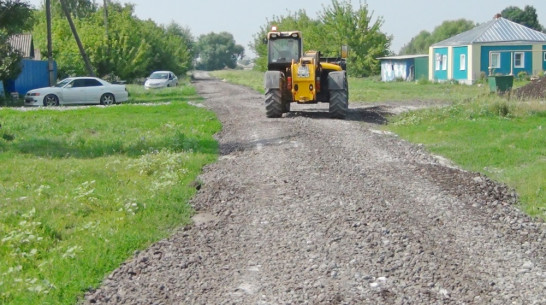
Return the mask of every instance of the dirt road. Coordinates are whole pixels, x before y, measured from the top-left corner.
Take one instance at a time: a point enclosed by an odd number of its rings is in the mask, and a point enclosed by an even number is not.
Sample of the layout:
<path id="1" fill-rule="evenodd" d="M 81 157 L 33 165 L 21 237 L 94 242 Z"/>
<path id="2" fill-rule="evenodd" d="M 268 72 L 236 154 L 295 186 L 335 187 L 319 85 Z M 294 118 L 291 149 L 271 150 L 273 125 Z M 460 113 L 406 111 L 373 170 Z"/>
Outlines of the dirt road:
<path id="1" fill-rule="evenodd" d="M 207 99 L 202 104 L 216 112 L 224 127 L 217 138 L 221 146 L 221 159 L 204 170 L 201 189 L 192 202 L 198 212 L 193 226 L 181 229 L 172 236 L 139 253 L 110 275 L 99 289 L 86 295 L 85 304 L 546 304 L 546 225 L 532 221 L 513 207 L 515 194 L 482 176 L 445 166 L 421 148 L 376 130 L 383 120 L 382 113 L 390 107 L 351 108 L 348 120 L 328 119 L 326 104 L 292 107 L 293 112 L 280 119 L 266 119 L 263 104 L 263 96 L 249 89 L 196 75 L 198 92 Z"/>

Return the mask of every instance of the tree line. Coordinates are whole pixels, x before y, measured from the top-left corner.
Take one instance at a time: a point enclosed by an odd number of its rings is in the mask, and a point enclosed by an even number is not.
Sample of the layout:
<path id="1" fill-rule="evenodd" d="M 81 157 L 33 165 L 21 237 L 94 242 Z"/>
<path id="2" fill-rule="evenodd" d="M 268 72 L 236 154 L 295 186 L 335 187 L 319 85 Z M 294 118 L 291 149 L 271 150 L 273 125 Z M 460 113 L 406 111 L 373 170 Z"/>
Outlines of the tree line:
<path id="1" fill-rule="evenodd" d="M 410 40 L 400 51 L 400 55 L 411 54 L 427 54 L 431 45 L 449 38 L 460 33 L 467 31 L 479 25 L 470 20 L 460 19 L 456 20 L 445 21 L 431 32 L 424 30 Z M 501 11 L 500 15 L 504 18 L 538 31 L 542 31 L 546 33 L 546 29 L 538 21 L 536 10 L 533 6 L 526 5 L 524 9 L 514 6 L 510 6 Z"/>
<path id="2" fill-rule="evenodd" d="M 360 77 L 380 74 L 380 63 L 377 58 L 388 55 L 392 38 L 380 30 L 384 22 L 382 17 L 373 18 L 373 11 L 369 10 L 368 5 L 361 3 L 356 7 L 346 0 L 332 0 L 331 5 L 325 6 L 315 19 L 309 17 L 303 9 L 294 13 L 290 13 L 286 16 L 274 17 L 261 27 L 259 32 L 255 34 L 251 47 L 257 55 L 255 63 L 258 70 L 265 70 L 267 66 L 267 49 L 263 40 L 273 24 L 281 31 L 298 30 L 302 32 L 305 50 L 317 50 L 325 57 L 335 57 L 340 55 L 342 45 L 349 46 L 349 53 L 347 69 L 349 75 Z"/>
<path id="3" fill-rule="evenodd" d="M 143 77 L 155 70 L 170 70 L 182 76 L 190 69 L 214 70 L 226 68 L 235 68 L 237 60 L 246 54 L 243 46 L 236 44 L 232 34 L 226 32 L 205 34 L 195 38 L 189 29 L 173 22 L 165 26 L 156 24 L 153 20 L 141 20 L 135 16 L 133 4 L 123 4 L 110 0 L 106 1 L 108 15 L 104 11 L 104 7 L 91 0 L 63 0 L 71 15 L 95 73 L 102 78 L 106 76 L 130 81 Z M 303 33 L 305 50 L 319 50 L 324 57 L 339 56 L 342 44 L 349 46 L 348 71 L 349 75 L 360 77 L 380 74 L 380 64 L 377 58 L 394 54 L 390 49 L 392 37 L 381 30 L 384 21 L 381 16 L 375 17 L 366 3 L 353 6 L 349 0 L 333 0 L 329 6 L 323 6 L 323 10 L 314 18 L 309 17 L 303 9 L 283 16 L 274 16 L 260 27 L 249 47 L 255 52 L 255 68 L 264 71 L 267 65 L 267 49 L 263 40 L 273 24 L 281 30 L 298 30 Z M 0 0 L 0 79 L 11 79 L 19 73 L 21 55 L 6 42 L 11 35 L 30 31 L 33 35 L 35 47 L 43 51 L 47 49 L 45 8 L 32 9 L 24 0 Z M 86 68 L 61 7 L 59 0 L 52 0 L 52 27 L 53 57 L 57 62 L 59 78 L 76 75 L 86 75 Z M 401 50 L 400 54 L 412 54 L 427 53 L 430 45 L 475 27 L 476 23 L 463 19 L 443 22 L 432 33 L 424 30 L 410 40 Z M 500 12 L 503 17 L 540 31 L 546 30 L 538 21 L 535 8 L 527 5 L 523 10 L 513 5 Z"/>
<path id="4" fill-rule="evenodd" d="M 104 7 L 91 0 L 62 0 L 67 7 L 95 74 L 99 77 L 132 81 L 146 76 L 155 70 L 170 70 L 179 75 L 183 75 L 189 70 L 195 67 L 208 70 L 221 69 L 225 67 L 235 68 L 237 58 L 244 56 L 244 48 L 236 44 L 232 35 L 226 32 L 201 35 L 196 39 L 188 28 L 173 22 L 165 26 L 156 24 L 153 20 L 141 20 L 135 16 L 133 4 L 121 4 L 112 0 L 107 1 L 107 15 Z M 47 23 L 45 7 L 34 9 L 26 1 L 16 0 L 0 0 L 0 80 L 15 78 L 20 71 L 21 55 L 9 45 L 8 39 L 11 35 L 21 33 L 32 33 L 35 48 L 41 49 L 42 57 L 47 57 Z M 88 72 L 59 1 L 51 0 L 52 56 L 57 63 L 59 77 L 88 75 Z"/>

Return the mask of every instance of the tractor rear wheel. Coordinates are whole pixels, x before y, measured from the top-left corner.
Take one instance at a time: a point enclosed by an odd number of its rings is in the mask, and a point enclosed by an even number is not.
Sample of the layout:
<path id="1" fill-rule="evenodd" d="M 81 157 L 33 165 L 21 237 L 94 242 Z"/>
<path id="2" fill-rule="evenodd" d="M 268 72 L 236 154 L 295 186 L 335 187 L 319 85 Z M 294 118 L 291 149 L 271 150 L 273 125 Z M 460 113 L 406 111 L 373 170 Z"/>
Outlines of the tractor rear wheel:
<path id="1" fill-rule="evenodd" d="M 347 79 L 345 73 L 340 74 L 342 75 L 337 75 L 338 77 L 342 76 L 342 79 L 337 79 L 337 82 L 342 82 L 341 88 L 336 88 L 334 89 L 330 88 L 329 92 L 330 96 L 329 103 L 329 113 L 331 117 L 336 118 L 343 119 L 346 117 L 348 110 L 348 86 Z M 331 72 L 329 77 L 333 76 Z"/>
<path id="2" fill-rule="evenodd" d="M 280 89 L 267 89 L 265 96 L 265 100 L 266 116 L 269 118 L 277 118 L 282 116 L 282 114 L 286 108 L 282 101 L 282 94 Z"/>

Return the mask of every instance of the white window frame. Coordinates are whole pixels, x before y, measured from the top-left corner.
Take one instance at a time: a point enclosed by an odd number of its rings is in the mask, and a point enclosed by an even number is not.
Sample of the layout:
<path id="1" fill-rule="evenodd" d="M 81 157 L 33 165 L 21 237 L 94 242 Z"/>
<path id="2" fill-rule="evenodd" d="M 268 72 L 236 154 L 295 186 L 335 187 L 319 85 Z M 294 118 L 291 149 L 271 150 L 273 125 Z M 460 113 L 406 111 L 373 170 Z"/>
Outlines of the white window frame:
<path id="1" fill-rule="evenodd" d="M 525 53 L 523 52 L 514 52 L 514 68 L 524 68 L 525 66 Z M 520 62 L 518 65 L 517 62 L 517 56 L 520 56 Z"/>
<path id="2" fill-rule="evenodd" d="M 460 70 L 462 71 L 466 70 L 466 54 L 460 54 Z"/>
<path id="3" fill-rule="evenodd" d="M 490 55 L 490 68 L 496 69 L 501 67 L 501 54 L 497 52 L 491 52 Z M 496 61 L 494 61 L 494 58 L 496 58 Z"/>
<path id="4" fill-rule="evenodd" d="M 436 52 L 435 61 L 435 70 L 438 71 L 440 70 L 441 66 L 441 54 L 437 53 Z"/>
<path id="5" fill-rule="evenodd" d="M 546 52 L 543 53 L 544 57 L 544 61 L 546 61 Z"/>
<path id="6" fill-rule="evenodd" d="M 442 55 L 442 70 L 445 71 L 447 70 L 447 55 Z"/>

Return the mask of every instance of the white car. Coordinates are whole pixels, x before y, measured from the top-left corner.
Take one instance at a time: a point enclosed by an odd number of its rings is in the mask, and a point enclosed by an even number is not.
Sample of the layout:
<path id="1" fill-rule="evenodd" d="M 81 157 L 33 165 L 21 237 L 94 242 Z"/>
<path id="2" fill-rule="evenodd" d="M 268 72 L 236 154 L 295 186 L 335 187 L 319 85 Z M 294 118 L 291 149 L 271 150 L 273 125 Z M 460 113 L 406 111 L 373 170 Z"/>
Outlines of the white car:
<path id="1" fill-rule="evenodd" d="M 26 93 L 24 106 L 54 106 L 72 104 L 95 104 L 110 105 L 116 103 L 127 102 L 129 94 L 125 85 L 119 84 L 112 84 L 99 78 L 93 77 L 71 77 L 62 80 L 52 87 L 47 87 L 30 90 Z"/>
<path id="2" fill-rule="evenodd" d="M 173 72 L 169 71 L 155 71 L 147 78 L 144 85 L 145 89 L 152 89 L 169 87 L 173 87 L 178 85 L 178 78 Z"/>

